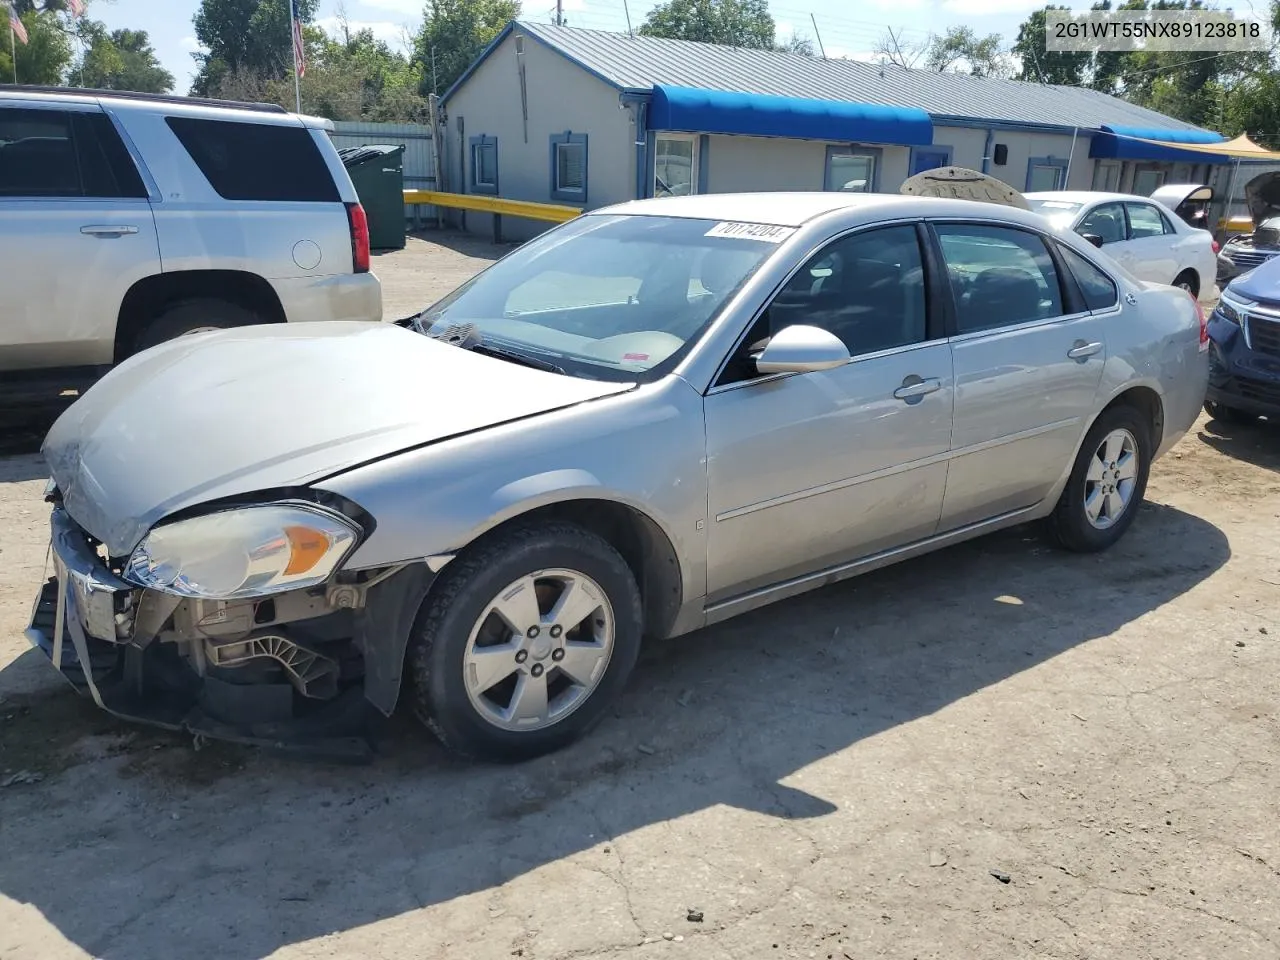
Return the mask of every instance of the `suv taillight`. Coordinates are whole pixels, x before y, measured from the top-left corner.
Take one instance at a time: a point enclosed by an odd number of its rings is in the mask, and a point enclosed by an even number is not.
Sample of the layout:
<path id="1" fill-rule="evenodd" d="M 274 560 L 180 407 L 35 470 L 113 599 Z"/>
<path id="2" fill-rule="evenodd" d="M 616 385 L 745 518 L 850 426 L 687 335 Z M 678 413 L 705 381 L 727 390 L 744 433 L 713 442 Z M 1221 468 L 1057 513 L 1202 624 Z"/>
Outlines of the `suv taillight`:
<path id="1" fill-rule="evenodd" d="M 346 208 L 349 222 L 354 273 L 365 273 L 370 271 L 370 238 L 368 222 L 366 213 L 362 205 L 358 203 L 347 203 Z"/>

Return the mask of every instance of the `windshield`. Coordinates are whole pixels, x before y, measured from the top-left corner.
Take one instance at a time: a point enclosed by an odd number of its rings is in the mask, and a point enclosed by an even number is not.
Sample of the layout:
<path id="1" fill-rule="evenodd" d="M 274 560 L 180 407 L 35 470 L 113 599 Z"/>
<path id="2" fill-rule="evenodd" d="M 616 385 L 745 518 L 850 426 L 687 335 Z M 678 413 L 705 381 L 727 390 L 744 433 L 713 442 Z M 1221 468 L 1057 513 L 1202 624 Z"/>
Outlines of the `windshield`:
<path id="1" fill-rule="evenodd" d="M 1052 199 L 1039 199 L 1031 197 L 1026 197 L 1032 211 L 1046 217 L 1057 226 L 1066 226 L 1073 222 L 1076 215 L 1083 208 L 1083 203 Z"/>
<path id="2" fill-rule="evenodd" d="M 788 228 L 684 218 L 595 214 L 583 216 L 528 242 L 423 312 L 417 323 L 428 333 L 438 335 L 457 325 L 470 324 L 487 344 L 551 360 L 571 374 L 618 380 L 651 379 L 666 373 L 712 321 L 730 297 L 793 230 Z"/>

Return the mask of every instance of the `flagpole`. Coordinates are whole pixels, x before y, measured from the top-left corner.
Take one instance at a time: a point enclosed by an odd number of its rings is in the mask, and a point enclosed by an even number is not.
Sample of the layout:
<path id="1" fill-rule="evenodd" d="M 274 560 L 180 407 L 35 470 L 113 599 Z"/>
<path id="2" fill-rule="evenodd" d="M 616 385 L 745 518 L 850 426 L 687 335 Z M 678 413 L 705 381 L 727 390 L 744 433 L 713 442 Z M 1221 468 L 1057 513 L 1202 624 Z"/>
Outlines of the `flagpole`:
<path id="1" fill-rule="evenodd" d="M 18 85 L 18 72 L 16 54 L 16 33 L 14 29 L 12 21 L 9 21 L 10 32 L 11 50 L 11 54 L 14 82 L 15 86 Z"/>
<path id="2" fill-rule="evenodd" d="M 298 48 L 299 44 L 295 38 L 301 38 L 301 27 L 297 20 L 295 5 L 295 0 L 290 0 L 290 43 L 293 53 L 296 111 L 300 115 L 301 109 L 299 65 L 298 59 L 299 53 Z"/>

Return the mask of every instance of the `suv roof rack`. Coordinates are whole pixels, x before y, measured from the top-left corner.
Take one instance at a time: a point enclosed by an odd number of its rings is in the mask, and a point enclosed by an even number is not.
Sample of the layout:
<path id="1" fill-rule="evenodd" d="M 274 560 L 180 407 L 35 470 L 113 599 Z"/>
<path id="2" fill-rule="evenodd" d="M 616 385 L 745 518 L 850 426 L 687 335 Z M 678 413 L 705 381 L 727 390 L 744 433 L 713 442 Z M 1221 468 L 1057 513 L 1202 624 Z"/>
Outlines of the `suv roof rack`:
<path id="1" fill-rule="evenodd" d="M 99 89 L 57 86 L 0 84 L 0 92 L 8 91 L 100 97 L 151 102 L 181 104 L 249 110 L 266 113 L 287 114 L 288 110 L 278 104 L 246 102 L 165 94 L 158 94 Z"/>

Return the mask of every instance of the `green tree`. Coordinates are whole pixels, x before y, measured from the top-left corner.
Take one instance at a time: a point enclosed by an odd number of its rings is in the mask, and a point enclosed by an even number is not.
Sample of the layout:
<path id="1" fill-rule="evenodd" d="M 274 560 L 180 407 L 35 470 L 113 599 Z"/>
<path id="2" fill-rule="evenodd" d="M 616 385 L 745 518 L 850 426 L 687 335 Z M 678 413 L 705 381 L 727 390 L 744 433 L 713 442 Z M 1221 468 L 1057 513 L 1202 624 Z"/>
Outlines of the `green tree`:
<path id="1" fill-rule="evenodd" d="M 968 26 L 949 27 L 944 34 L 933 38 L 926 56 L 926 67 L 937 72 L 963 72 L 978 76 L 1008 76 L 1011 71 L 1002 51 L 1002 39 L 999 34 L 990 34 L 981 38 Z"/>
<path id="2" fill-rule="evenodd" d="M 521 15 L 520 0 L 428 0 L 424 24 L 415 41 L 413 61 L 422 73 L 421 91 L 424 95 L 433 92 L 444 93 L 462 74 L 507 24 Z"/>
<path id="3" fill-rule="evenodd" d="M 1046 12 L 1053 10 L 1070 10 L 1067 6 L 1049 6 L 1033 12 L 1020 26 L 1012 51 L 1020 60 L 1021 64 L 1016 79 L 1053 84 L 1082 85 L 1086 78 L 1092 59 L 1089 52 L 1061 51 L 1047 51 L 1046 46 Z"/>
<path id="4" fill-rule="evenodd" d="M 81 21 L 79 32 L 84 48 L 84 54 L 72 69 L 71 74 L 76 84 L 99 89 L 109 89 L 153 93 L 167 93 L 173 89 L 174 77 L 160 65 L 146 31 L 138 31 L 125 29 L 110 31 L 99 21 Z"/>
<path id="5" fill-rule="evenodd" d="M 203 0 L 193 20 L 197 39 L 204 50 L 193 55 L 200 66 L 192 91 L 195 95 L 207 96 L 213 94 L 227 74 L 259 74 L 268 81 L 292 75 L 293 55 L 289 0 Z M 319 0 L 295 0 L 298 17 L 308 24 L 314 17 Z"/>
<path id="6" fill-rule="evenodd" d="M 5 0 L 5 3 L 16 9 L 20 15 L 35 12 L 63 13 L 70 10 L 69 0 Z"/>
<path id="7" fill-rule="evenodd" d="M 55 17 L 42 11 L 29 10 L 21 14 L 21 20 L 28 34 L 29 43 L 13 45 L 17 62 L 16 77 L 19 84 L 52 85 L 61 83 L 72 57 L 71 43 L 67 33 Z M 15 68 L 9 42 L 0 45 L 0 83 L 14 82 Z M 7 12 L 0 15 L 0 26 L 7 27 Z"/>
<path id="8" fill-rule="evenodd" d="M 758 49 L 776 49 L 776 25 L 768 9 L 767 0 L 668 0 L 650 10 L 639 32 L 645 36 L 687 40 Z"/>
<path id="9" fill-rule="evenodd" d="M 367 29 L 352 33 L 343 22 L 340 37 L 331 37 L 319 31 L 314 41 L 313 63 L 302 82 L 302 96 L 306 110 L 334 119 L 385 122 L 421 121 L 427 117 L 427 103 L 420 91 L 423 81 L 420 67 L 378 39 Z"/>

